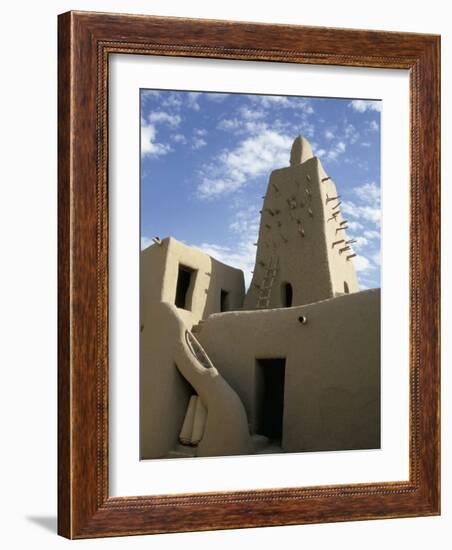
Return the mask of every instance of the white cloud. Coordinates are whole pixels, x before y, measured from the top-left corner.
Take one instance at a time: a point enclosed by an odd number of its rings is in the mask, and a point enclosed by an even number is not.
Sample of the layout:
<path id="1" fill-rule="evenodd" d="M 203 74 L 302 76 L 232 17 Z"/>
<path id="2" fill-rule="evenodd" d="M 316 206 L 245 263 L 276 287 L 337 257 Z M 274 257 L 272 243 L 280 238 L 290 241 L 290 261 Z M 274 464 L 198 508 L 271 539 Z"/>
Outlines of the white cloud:
<path id="1" fill-rule="evenodd" d="M 353 124 L 350 123 L 346 125 L 344 132 L 344 137 L 347 142 L 352 145 L 356 143 L 359 139 L 360 138 L 360 134 L 356 128 Z"/>
<path id="2" fill-rule="evenodd" d="M 222 102 L 229 97 L 230 94 L 226 93 L 205 93 L 204 96 L 207 100 L 217 103 L 221 103 Z"/>
<path id="3" fill-rule="evenodd" d="M 180 134 L 174 134 L 171 136 L 172 140 L 178 143 L 186 144 L 187 142 L 187 141 L 186 137 L 182 134 L 178 133 Z"/>
<path id="4" fill-rule="evenodd" d="M 301 98 L 280 96 L 250 96 L 248 104 L 240 107 L 233 115 L 219 121 L 217 128 L 223 130 L 233 132 L 236 136 L 251 134 L 257 134 L 268 130 L 283 134 L 294 136 L 301 134 L 311 139 L 314 137 L 315 126 L 309 120 L 310 114 L 314 112 L 311 106 L 307 101 Z M 275 107 L 290 108 L 293 112 L 293 116 L 289 119 L 286 117 L 283 122 L 280 118 L 275 117 Z"/>
<path id="5" fill-rule="evenodd" d="M 152 124 L 145 124 L 142 120 L 141 129 L 141 156 L 143 157 L 148 156 L 153 157 L 157 157 L 165 155 L 172 151 L 171 145 L 166 144 L 157 142 L 156 137 L 156 127 Z"/>
<path id="6" fill-rule="evenodd" d="M 373 181 L 354 188 L 352 192 L 357 196 L 359 204 L 358 204 L 353 201 L 343 201 L 342 210 L 344 214 L 353 218 L 359 222 L 370 222 L 379 227 L 381 218 L 380 195 L 380 189 Z M 364 232 L 364 236 L 368 238 L 377 238 L 378 232 L 369 230 L 367 236 Z M 360 229 L 364 229 L 362 223 Z"/>
<path id="7" fill-rule="evenodd" d="M 379 130 L 379 125 L 376 120 L 372 120 L 371 122 L 370 120 L 369 127 L 370 131 L 375 132 Z"/>
<path id="8" fill-rule="evenodd" d="M 246 289 L 249 285 L 252 277 L 251 271 L 254 269 L 256 250 L 256 248 L 251 240 L 238 242 L 234 248 L 227 246 L 215 244 L 216 243 L 203 242 L 199 244 L 190 245 L 202 251 L 218 261 L 242 270 L 244 274 Z"/>
<path id="9" fill-rule="evenodd" d="M 177 111 L 184 105 L 189 108 L 196 111 L 200 111 L 200 106 L 198 102 L 199 97 L 201 96 L 201 92 L 168 92 L 167 90 L 165 94 L 161 101 L 160 105 L 171 108 Z M 220 94 L 211 94 L 214 95 L 222 95 Z M 210 94 L 205 94 L 206 96 Z"/>
<path id="10" fill-rule="evenodd" d="M 154 111 L 149 114 L 148 118 L 149 122 L 154 124 L 163 123 L 167 124 L 173 127 L 177 127 L 181 121 L 181 117 L 178 115 L 170 114 L 166 112 L 162 111 Z"/>
<path id="11" fill-rule="evenodd" d="M 363 225 L 358 222 L 371 222 L 378 226 L 379 226 L 381 218 L 380 197 L 380 189 L 373 181 L 354 188 L 353 190 L 358 199 L 361 204 L 357 204 L 352 201 L 343 201 L 342 209 L 344 214 L 355 219 L 359 225 L 353 229 L 364 229 Z M 379 233 L 373 229 L 363 233 L 366 238 L 375 238 L 379 237 Z M 349 225 L 353 223 L 355 222 L 350 222 Z"/>
<path id="12" fill-rule="evenodd" d="M 235 233 L 242 235 L 246 234 L 250 240 L 254 242 L 257 240 L 260 221 L 260 215 L 256 206 L 248 206 L 248 207 L 236 210 L 233 220 L 228 227 Z"/>
<path id="13" fill-rule="evenodd" d="M 363 234 L 366 238 L 371 240 L 376 239 L 380 239 L 380 232 L 373 230 L 365 230 Z"/>
<path id="14" fill-rule="evenodd" d="M 238 130 L 242 128 L 243 126 L 243 121 L 235 118 L 233 119 L 223 119 L 218 123 L 217 127 L 218 129 L 227 130 Z"/>
<path id="15" fill-rule="evenodd" d="M 180 108 L 183 102 L 181 96 L 178 92 L 173 92 L 166 95 L 165 93 L 165 97 L 162 101 L 162 106 L 178 109 Z"/>
<path id="16" fill-rule="evenodd" d="M 358 242 L 353 243 L 353 247 L 359 254 L 354 259 L 354 264 L 359 276 L 360 287 L 363 289 L 373 287 L 378 284 L 375 278 L 375 274 L 378 273 L 379 257 L 376 248 L 379 244 L 380 234 L 379 229 L 381 217 L 380 198 L 380 190 L 374 181 L 354 188 L 353 192 L 358 201 L 343 201 L 342 207 L 342 211 L 345 216 L 351 218 L 347 225 L 353 233 L 352 237 Z M 366 273 L 370 276 L 366 280 Z M 375 229 L 371 228 L 373 223 Z"/>
<path id="17" fill-rule="evenodd" d="M 292 107 L 293 105 L 290 98 L 284 96 L 261 95 L 250 98 L 252 101 L 261 105 L 265 108 L 269 108 L 277 106 L 286 107 Z"/>
<path id="18" fill-rule="evenodd" d="M 338 157 L 343 154 L 346 150 L 347 146 L 346 145 L 343 141 L 339 141 L 326 152 L 325 159 L 328 161 L 337 161 Z"/>
<path id="19" fill-rule="evenodd" d="M 326 139 L 329 140 L 330 140 L 334 139 L 335 135 L 333 131 L 331 129 L 327 129 L 324 134 Z"/>
<path id="20" fill-rule="evenodd" d="M 265 117 L 265 112 L 261 110 L 255 109 L 250 109 L 250 108 L 246 106 L 242 106 L 239 110 L 240 117 L 246 120 L 259 120 Z"/>
<path id="21" fill-rule="evenodd" d="M 357 255 L 353 260 L 354 262 L 355 268 L 358 273 L 366 272 L 370 271 L 374 269 L 374 267 L 371 263 L 365 256 L 361 255 Z"/>
<path id="22" fill-rule="evenodd" d="M 357 242 L 353 243 L 353 248 L 359 250 L 361 250 L 367 246 L 369 242 L 365 237 L 361 236 L 354 236 L 353 239 Z"/>
<path id="23" fill-rule="evenodd" d="M 200 249 L 214 258 L 226 264 L 242 270 L 244 273 L 246 288 L 250 284 L 255 263 L 256 249 L 254 245 L 258 238 L 260 219 L 260 214 L 256 205 L 245 205 L 239 200 L 234 200 L 234 214 L 228 228 L 232 235 L 233 245 L 218 244 L 210 242 L 203 242 L 194 246 Z"/>
<path id="24" fill-rule="evenodd" d="M 297 124 L 293 126 L 292 125 L 293 130 L 291 133 L 295 136 L 300 134 L 306 137 L 311 139 L 311 141 L 313 137 L 314 139 L 315 129 L 314 125 L 310 123 L 305 120 L 303 120 Z"/>
<path id="25" fill-rule="evenodd" d="M 160 91 L 154 90 L 143 90 L 141 94 L 141 98 L 145 100 L 147 99 L 151 99 L 155 98 L 160 97 Z"/>
<path id="26" fill-rule="evenodd" d="M 354 110 L 361 113 L 365 112 L 369 110 L 374 111 L 381 111 L 382 105 L 382 101 L 362 100 L 353 100 L 347 105 Z"/>
<path id="27" fill-rule="evenodd" d="M 347 225 L 352 231 L 356 231 L 364 229 L 364 226 L 360 223 L 356 221 L 350 220 L 349 220 Z"/>
<path id="28" fill-rule="evenodd" d="M 187 95 L 187 101 L 188 107 L 192 109 L 193 110 L 198 111 L 200 110 L 200 106 L 198 102 L 198 99 L 201 94 L 201 92 L 189 92 Z"/>
<path id="29" fill-rule="evenodd" d="M 284 108 L 293 109 L 305 115 L 313 115 L 314 110 L 309 100 L 300 97 L 268 95 L 258 95 L 256 96 L 250 97 L 251 102 L 260 106 L 265 109 Z"/>
<path id="30" fill-rule="evenodd" d="M 240 118 L 233 118 L 231 119 L 223 119 L 218 123 L 217 128 L 223 130 L 230 131 L 238 136 L 242 135 L 254 135 L 271 129 L 274 131 L 283 131 L 283 125 L 276 119 L 270 127 L 266 122 L 257 119 L 255 120 Z"/>
<path id="31" fill-rule="evenodd" d="M 159 157 L 169 153 L 174 149 L 168 144 L 157 142 L 157 125 L 162 124 L 166 124 L 174 128 L 180 125 L 181 119 L 180 115 L 173 114 L 163 111 L 151 111 L 148 116 L 148 123 L 144 120 L 141 121 L 141 156 Z M 182 138 L 176 138 L 173 136 L 174 141 L 177 141 Z"/>
<path id="32" fill-rule="evenodd" d="M 197 150 L 207 145 L 207 143 L 203 138 L 199 137 L 194 137 L 191 142 L 192 144 L 191 146 L 193 150 Z"/>
<path id="33" fill-rule="evenodd" d="M 193 132 L 194 136 L 191 141 L 191 146 L 193 150 L 197 150 L 207 145 L 207 141 L 204 138 L 208 133 L 206 129 L 199 128 L 195 128 Z"/>
<path id="34" fill-rule="evenodd" d="M 364 220 L 379 225 L 381 218 L 381 211 L 379 207 L 375 207 L 367 205 L 358 205 L 350 201 L 343 201 L 342 208 L 343 213 L 356 219 L 360 220 Z"/>
<path id="35" fill-rule="evenodd" d="M 276 167 L 287 166 L 290 148 L 292 144 L 291 138 L 271 130 L 266 129 L 260 133 L 249 137 L 241 141 L 234 149 L 226 149 L 208 165 L 200 175 L 201 181 L 197 188 L 198 196 L 202 198 L 210 198 L 217 197 L 223 194 L 232 192 L 246 185 L 254 178 L 263 174 L 267 174 Z"/>
<path id="36" fill-rule="evenodd" d="M 366 204 L 370 204 L 376 206 L 380 204 L 380 189 L 374 182 L 370 182 L 362 185 L 353 189 L 354 192 L 361 201 Z"/>

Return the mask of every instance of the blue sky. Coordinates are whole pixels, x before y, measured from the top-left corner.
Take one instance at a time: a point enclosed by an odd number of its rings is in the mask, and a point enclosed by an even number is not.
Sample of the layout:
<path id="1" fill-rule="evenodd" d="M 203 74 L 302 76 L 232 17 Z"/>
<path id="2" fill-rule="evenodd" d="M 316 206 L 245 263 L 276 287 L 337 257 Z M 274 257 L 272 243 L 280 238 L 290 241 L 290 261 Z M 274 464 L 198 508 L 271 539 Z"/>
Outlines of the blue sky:
<path id="1" fill-rule="evenodd" d="M 254 266 L 260 209 L 270 173 L 273 169 L 288 166 L 291 144 L 297 135 L 302 134 L 311 142 L 315 154 L 320 158 L 325 169 L 335 182 L 342 199 L 342 213 L 349 221 L 349 235 L 357 240 L 355 264 L 362 289 L 380 287 L 380 120 L 381 102 L 356 99 L 345 99 L 150 90 L 141 90 L 141 243 L 142 249 L 152 243 L 151 238 L 172 236 L 188 245 L 197 247 L 219 260 L 244 270 L 247 284 Z"/>

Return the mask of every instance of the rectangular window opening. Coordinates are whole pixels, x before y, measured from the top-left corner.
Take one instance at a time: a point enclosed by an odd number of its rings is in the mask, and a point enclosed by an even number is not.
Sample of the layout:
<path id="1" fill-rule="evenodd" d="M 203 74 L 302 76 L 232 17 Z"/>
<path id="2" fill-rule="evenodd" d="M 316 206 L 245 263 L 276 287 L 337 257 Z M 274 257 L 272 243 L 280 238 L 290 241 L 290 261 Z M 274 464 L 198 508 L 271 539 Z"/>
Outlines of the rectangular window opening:
<path id="1" fill-rule="evenodd" d="M 192 304 L 192 299 L 194 284 L 195 274 L 195 270 L 181 264 L 179 266 L 176 290 L 175 303 L 176 307 L 188 310 L 191 310 Z"/>
<path id="2" fill-rule="evenodd" d="M 258 359 L 256 363 L 256 406 L 255 433 L 266 436 L 272 444 L 281 446 L 283 431 L 284 394 L 285 368 L 286 358 L 273 358 L 271 359 Z"/>

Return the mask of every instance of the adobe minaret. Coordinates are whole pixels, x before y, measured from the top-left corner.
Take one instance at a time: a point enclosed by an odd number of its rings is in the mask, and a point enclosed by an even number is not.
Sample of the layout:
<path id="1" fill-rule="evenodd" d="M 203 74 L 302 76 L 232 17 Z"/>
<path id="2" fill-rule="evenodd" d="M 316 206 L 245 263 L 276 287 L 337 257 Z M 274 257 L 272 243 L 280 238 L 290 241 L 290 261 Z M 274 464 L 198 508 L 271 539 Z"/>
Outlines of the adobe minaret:
<path id="1" fill-rule="evenodd" d="M 292 146 L 289 167 L 275 170 L 271 173 L 262 209 L 256 259 L 252 282 L 245 299 L 244 310 L 297 306 L 315 302 L 344 294 L 359 291 L 354 262 L 353 240 L 347 237 L 347 220 L 343 218 L 340 207 L 341 201 L 334 183 L 324 170 L 319 159 L 313 155 L 310 143 L 302 136 L 298 136 Z"/>

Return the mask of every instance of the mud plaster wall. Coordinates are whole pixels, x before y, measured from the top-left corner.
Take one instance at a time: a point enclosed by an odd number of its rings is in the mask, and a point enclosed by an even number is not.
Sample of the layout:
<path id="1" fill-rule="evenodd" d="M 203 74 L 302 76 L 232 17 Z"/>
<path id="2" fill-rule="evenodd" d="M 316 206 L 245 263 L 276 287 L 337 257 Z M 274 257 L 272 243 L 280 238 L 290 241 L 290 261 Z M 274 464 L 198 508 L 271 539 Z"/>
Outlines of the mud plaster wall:
<path id="1" fill-rule="evenodd" d="M 211 313 L 220 311 L 221 288 L 229 292 L 229 307 L 237 309 L 241 306 L 244 296 L 244 281 L 242 272 L 212 259 L 202 252 L 186 246 L 171 237 L 162 241 L 161 245 L 155 244 L 141 252 L 140 287 L 141 330 L 140 337 L 140 458 L 162 458 L 178 445 L 178 438 L 190 396 L 195 391 L 178 371 L 174 363 L 175 347 L 179 341 L 180 326 L 173 317 L 167 315 L 167 303 L 174 304 L 179 263 L 191 268 L 196 272 L 193 282 L 191 305 L 191 310 L 177 308 L 177 312 L 186 327 L 190 328 Z"/>
<path id="2" fill-rule="evenodd" d="M 251 431 L 255 432 L 257 408 L 256 377 L 256 359 L 286 358 L 282 448 L 287 451 L 304 451 L 378 448 L 380 444 L 380 290 L 376 289 L 347 295 L 305 306 L 282 309 L 224 313 L 211 316 L 203 325 L 197 337 L 217 368 L 241 398 L 247 411 Z M 299 316 L 307 316 L 307 325 L 299 322 Z"/>
<path id="3" fill-rule="evenodd" d="M 174 304 L 175 302 L 179 265 L 185 266 L 193 270 L 192 282 L 188 292 L 190 297 L 187 309 L 178 308 L 179 313 L 189 329 L 194 325 L 212 313 L 220 312 L 221 290 L 228 292 L 228 309 L 233 310 L 242 308 L 244 296 L 244 279 L 242 271 L 223 264 L 197 249 L 187 246 L 173 238 L 165 238 L 161 245 L 155 244 L 142 251 L 141 255 L 140 278 L 140 284 L 141 324 L 145 324 L 155 305 L 162 301 Z"/>
<path id="4" fill-rule="evenodd" d="M 338 196 L 335 185 L 325 172 L 318 158 L 312 157 L 302 163 L 272 171 L 261 211 L 261 219 L 253 279 L 245 299 L 244 309 L 275 308 L 284 306 L 282 286 L 290 282 L 293 292 L 292 306 L 316 302 L 344 293 L 344 281 L 348 284 L 349 292 L 359 291 L 353 258 L 347 258 L 354 250 L 338 252 L 347 245 L 346 226 L 337 205 L 339 201 L 330 199 Z M 341 239 L 342 243 L 333 244 Z M 268 293 L 268 300 L 263 298 Z M 265 290 L 270 286 L 270 292 Z"/>

